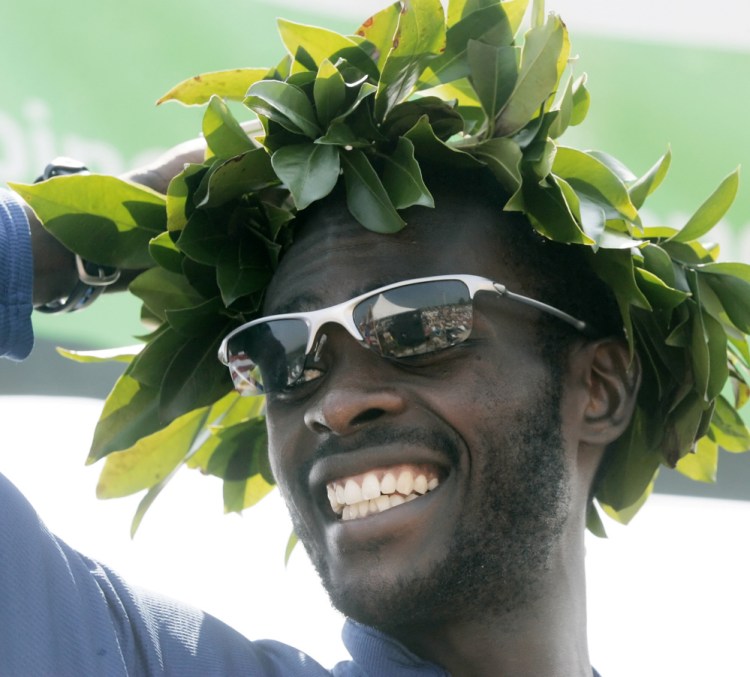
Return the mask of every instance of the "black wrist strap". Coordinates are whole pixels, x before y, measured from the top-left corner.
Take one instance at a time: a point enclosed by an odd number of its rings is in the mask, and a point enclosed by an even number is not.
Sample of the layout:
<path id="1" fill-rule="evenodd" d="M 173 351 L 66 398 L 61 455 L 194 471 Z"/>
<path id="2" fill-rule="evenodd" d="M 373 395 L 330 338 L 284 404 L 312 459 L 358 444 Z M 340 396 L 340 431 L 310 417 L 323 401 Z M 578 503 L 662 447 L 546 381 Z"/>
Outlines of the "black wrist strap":
<path id="1" fill-rule="evenodd" d="M 67 296 L 55 300 L 36 308 L 37 311 L 45 313 L 73 312 L 84 308 L 89 305 L 103 292 L 106 287 L 111 285 L 119 279 L 120 272 L 117 268 L 86 261 L 76 254 L 76 267 L 78 275 L 78 280 L 71 291 Z M 67 158 L 61 157 L 47 165 L 41 176 L 36 179 L 36 183 L 58 176 L 88 173 L 88 169 L 80 162 Z"/>

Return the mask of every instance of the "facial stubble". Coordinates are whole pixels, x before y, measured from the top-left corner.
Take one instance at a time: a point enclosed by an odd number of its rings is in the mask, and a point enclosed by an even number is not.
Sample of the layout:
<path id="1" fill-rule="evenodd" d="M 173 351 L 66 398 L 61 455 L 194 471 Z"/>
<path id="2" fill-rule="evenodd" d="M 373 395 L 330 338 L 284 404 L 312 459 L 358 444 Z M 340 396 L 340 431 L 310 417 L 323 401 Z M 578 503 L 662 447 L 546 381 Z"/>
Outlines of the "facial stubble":
<path id="1" fill-rule="evenodd" d="M 347 616 L 397 637 L 411 628 L 499 615 L 510 615 L 534 602 L 542 593 L 539 583 L 548 568 L 551 554 L 559 540 L 568 515 L 569 485 L 560 421 L 561 386 L 559 379 L 550 378 L 540 388 L 537 408 L 519 413 L 513 430 L 504 436 L 502 449 L 497 449 L 496 431 L 487 431 L 481 442 L 487 451 L 481 482 L 474 489 L 469 504 L 473 510 L 465 510 L 445 549 L 445 555 L 427 571 L 416 571 L 405 561 L 400 576 L 386 580 L 378 574 L 380 559 L 389 554 L 373 543 L 371 567 L 359 577 L 357 587 L 342 586 L 331 576 L 323 548 L 311 535 L 299 515 L 292 514 L 295 529 L 313 562 L 334 606 Z M 450 458 L 458 452 L 449 438 L 425 433 L 419 441 L 425 444 L 443 445 L 442 451 Z M 410 430 L 407 435 L 413 442 L 418 434 Z"/>

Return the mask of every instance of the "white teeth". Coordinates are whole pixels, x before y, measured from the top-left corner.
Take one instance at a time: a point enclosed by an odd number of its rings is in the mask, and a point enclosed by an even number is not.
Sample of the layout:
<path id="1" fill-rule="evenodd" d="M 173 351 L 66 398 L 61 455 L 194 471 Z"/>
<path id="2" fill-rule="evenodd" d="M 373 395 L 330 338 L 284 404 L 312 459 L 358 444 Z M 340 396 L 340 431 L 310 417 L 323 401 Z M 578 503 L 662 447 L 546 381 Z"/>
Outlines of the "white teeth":
<path id="1" fill-rule="evenodd" d="M 405 497 L 399 494 L 387 495 L 381 495 L 376 499 L 368 500 L 364 500 L 356 504 L 343 506 L 341 517 L 343 521 L 349 521 L 368 516 L 367 515 L 385 511 L 391 508 L 399 506 L 417 499 L 421 496 L 416 493 L 412 493 Z"/>
<path id="2" fill-rule="evenodd" d="M 396 484 L 397 486 L 396 478 L 391 472 L 387 472 L 381 481 L 380 489 L 383 494 L 392 494 L 396 492 Z"/>
<path id="3" fill-rule="evenodd" d="M 412 471 L 404 470 L 399 475 L 397 483 L 397 491 L 404 496 L 408 495 L 414 490 L 414 477 Z"/>
<path id="4" fill-rule="evenodd" d="M 344 502 L 348 505 L 352 505 L 363 500 L 361 488 L 354 480 L 350 479 L 346 483 L 344 490 Z"/>
<path id="5" fill-rule="evenodd" d="M 378 511 L 382 512 L 390 508 L 390 497 L 387 495 L 380 495 L 375 501 Z"/>
<path id="6" fill-rule="evenodd" d="M 405 501 L 404 497 L 399 494 L 394 494 L 390 496 L 390 503 L 391 507 L 395 507 L 400 505 L 404 503 Z"/>
<path id="7" fill-rule="evenodd" d="M 418 475 L 414 481 L 414 491 L 419 494 L 426 494 L 428 487 L 428 483 L 425 475 Z"/>
<path id="8" fill-rule="evenodd" d="M 369 472 L 365 477 L 362 483 L 362 499 L 365 500 L 375 499 L 382 494 L 380 484 L 375 474 Z"/>
<path id="9" fill-rule="evenodd" d="M 413 471 L 404 469 L 397 476 L 388 470 L 380 481 L 376 472 L 370 472 L 361 477 L 359 481 L 351 478 L 330 483 L 325 489 L 332 510 L 345 521 L 357 519 L 385 511 L 411 501 L 436 488 L 440 484 L 436 476 L 428 480 L 425 473 L 416 475 Z"/>

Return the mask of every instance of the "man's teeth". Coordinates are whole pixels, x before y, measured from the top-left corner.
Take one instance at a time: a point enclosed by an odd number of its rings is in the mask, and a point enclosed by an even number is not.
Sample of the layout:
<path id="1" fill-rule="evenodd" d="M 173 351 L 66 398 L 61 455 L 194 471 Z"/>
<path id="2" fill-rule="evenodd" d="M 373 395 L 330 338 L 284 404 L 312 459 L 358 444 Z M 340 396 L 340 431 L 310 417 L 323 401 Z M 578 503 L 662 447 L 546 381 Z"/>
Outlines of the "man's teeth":
<path id="1" fill-rule="evenodd" d="M 350 478 L 329 483 L 327 487 L 327 494 L 331 507 L 336 514 L 340 515 L 342 520 L 351 520 L 384 511 L 415 499 L 437 487 L 439 483 L 438 478 L 428 473 L 417 473 L 407 469 L 397 471 L 388 471 L 381 473 L 372 472 L 357 478 Z"/>

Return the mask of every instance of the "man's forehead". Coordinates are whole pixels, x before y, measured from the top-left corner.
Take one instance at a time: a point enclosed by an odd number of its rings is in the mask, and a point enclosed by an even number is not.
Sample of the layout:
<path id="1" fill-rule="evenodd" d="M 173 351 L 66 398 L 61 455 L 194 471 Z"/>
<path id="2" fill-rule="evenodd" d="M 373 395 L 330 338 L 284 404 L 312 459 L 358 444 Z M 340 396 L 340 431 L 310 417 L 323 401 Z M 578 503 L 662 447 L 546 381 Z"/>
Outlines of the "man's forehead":
<path id="1" fill-rule="evenodd" d="M 470 273 L 491 277 L 500 272 L 497 267 L 499 247 L 498 212 L 476 202 L 467 204 L 458 199 L 439 201 L 436 209 L 420 208 L 405 211 L 406 228 L 396 233 L 384 234 L 367 231 L 348 211 L 345 202 L 338 200 L 319 205 L 301 218 L 294 242 L 283 258 L 269 288 L 263 314 L 311 310 L 338 303 L 381 286 L 407 279 L 432 275 Z"/>

